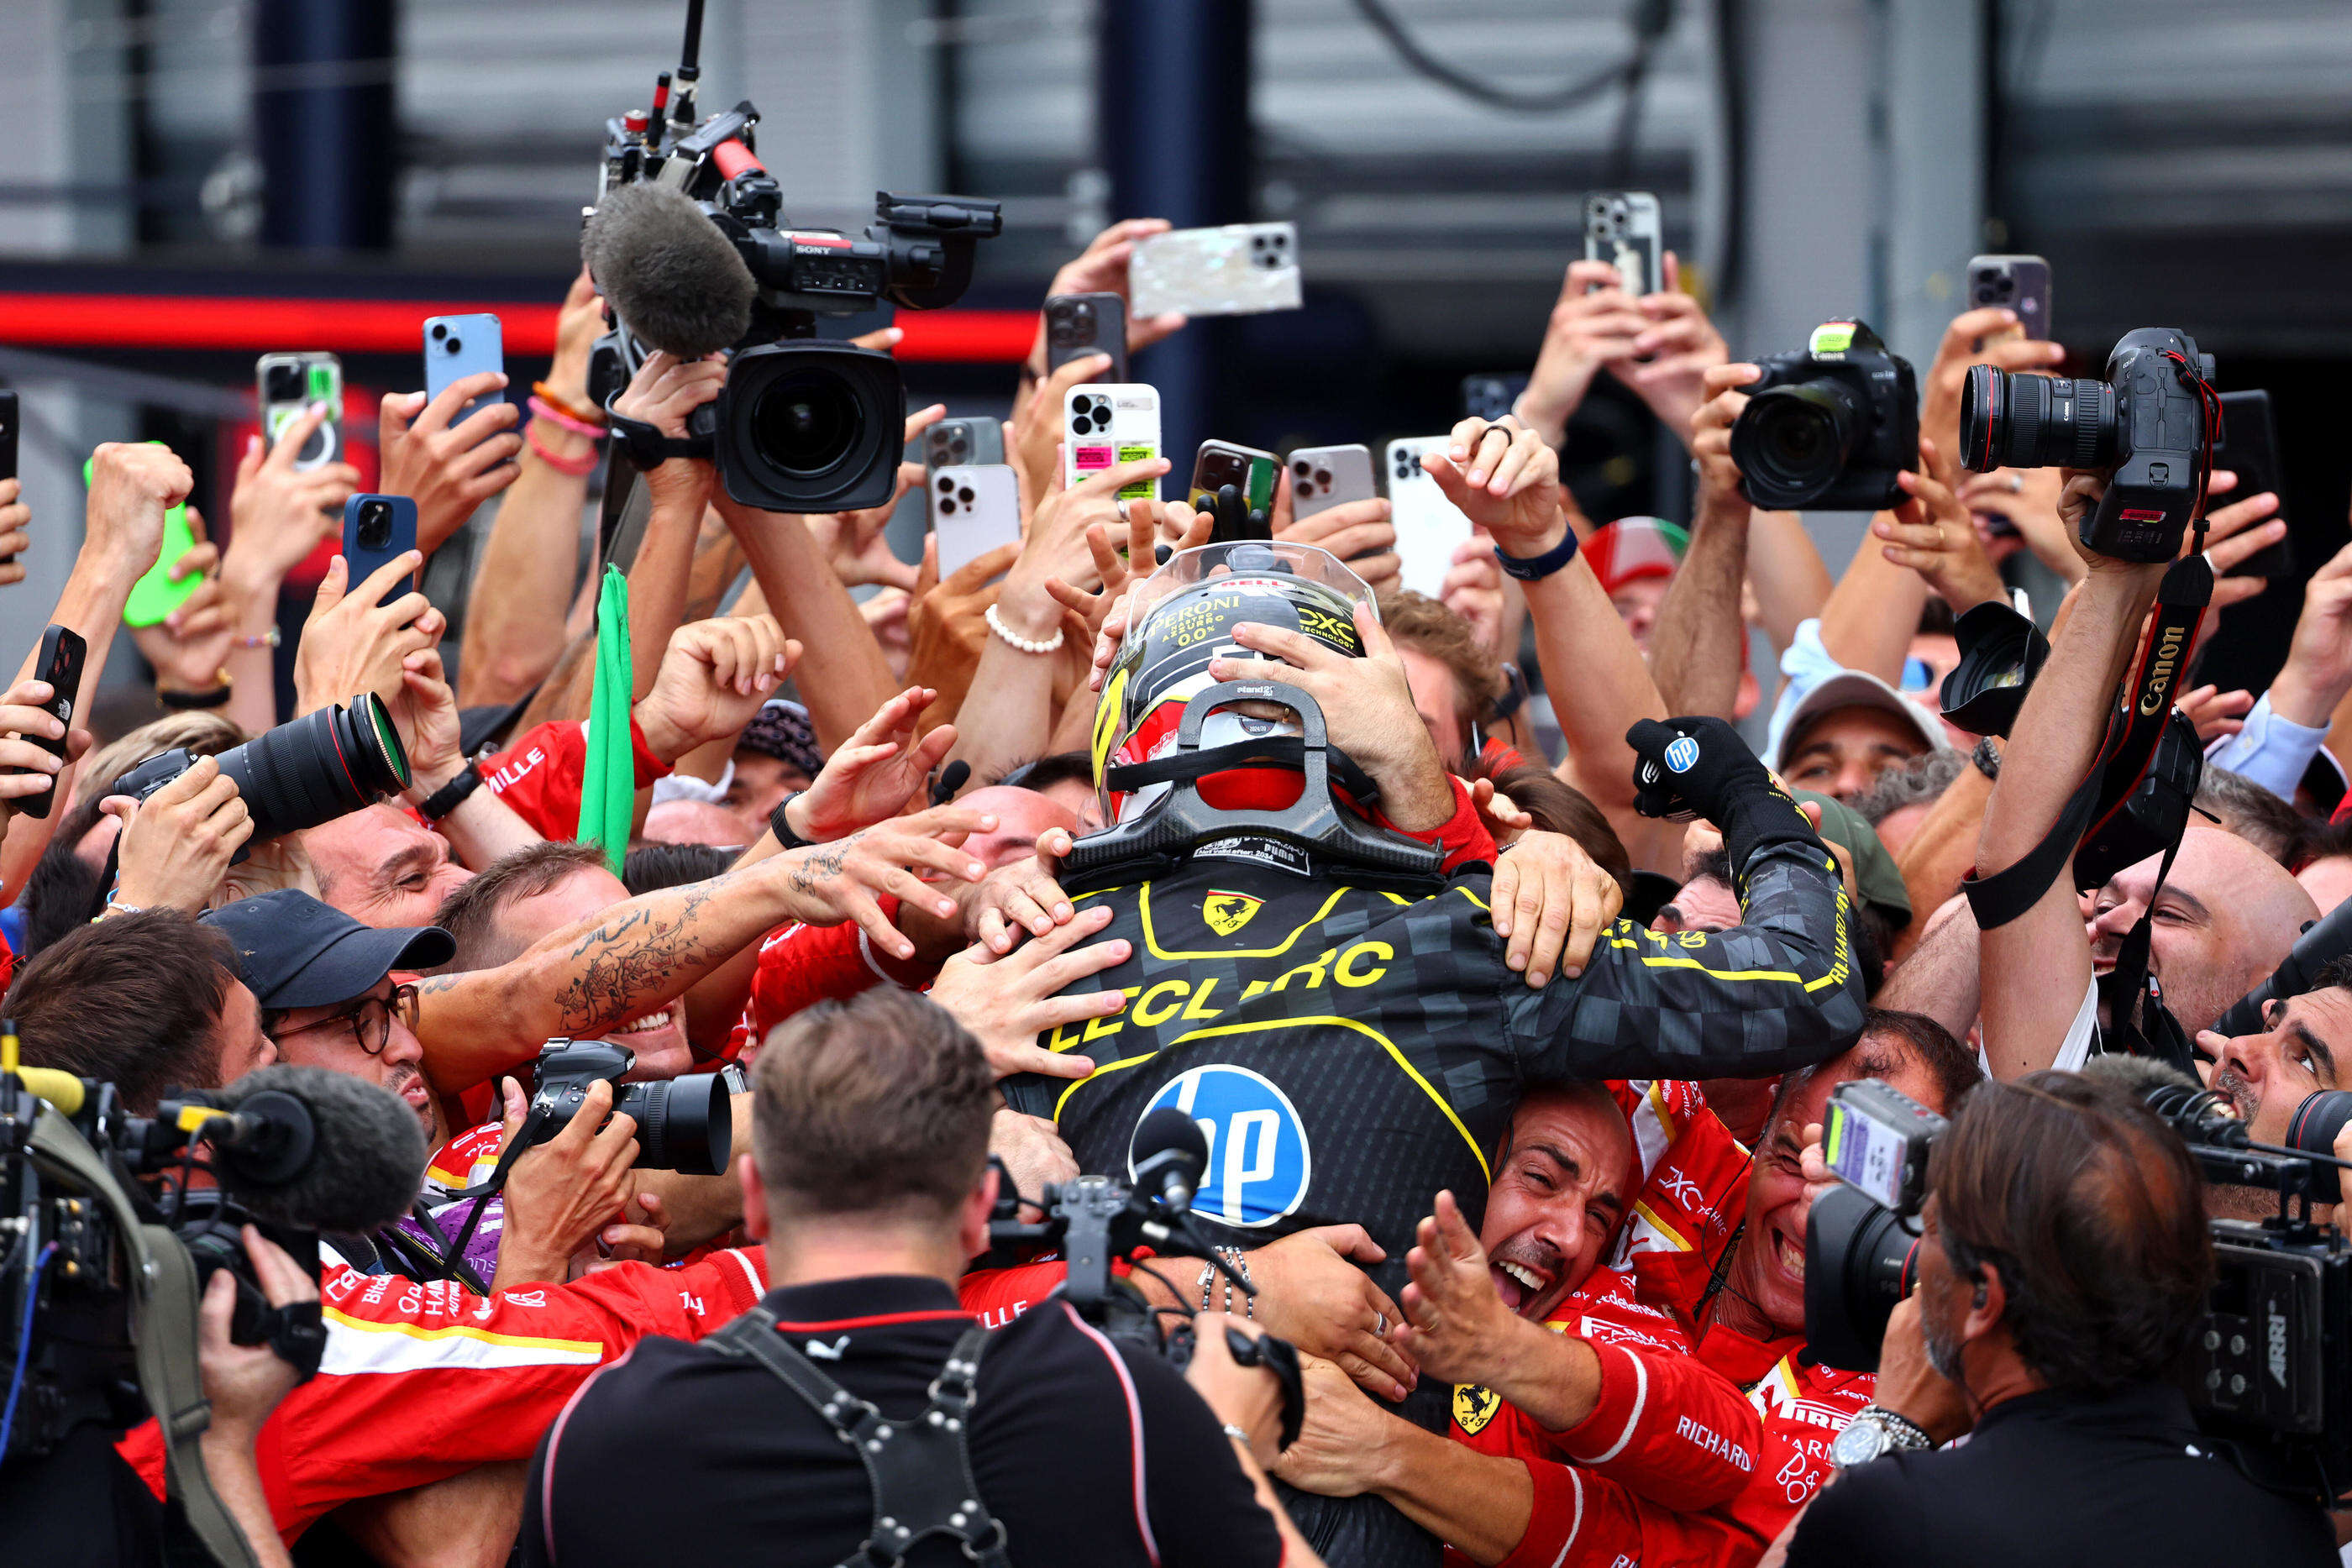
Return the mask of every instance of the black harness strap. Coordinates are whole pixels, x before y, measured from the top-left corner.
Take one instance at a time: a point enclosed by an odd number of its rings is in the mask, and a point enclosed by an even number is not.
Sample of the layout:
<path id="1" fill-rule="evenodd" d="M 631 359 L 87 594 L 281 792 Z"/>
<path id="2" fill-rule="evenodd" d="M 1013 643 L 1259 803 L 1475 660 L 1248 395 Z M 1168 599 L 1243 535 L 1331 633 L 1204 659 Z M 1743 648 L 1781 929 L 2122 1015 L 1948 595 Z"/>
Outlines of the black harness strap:
<path id="1" fill-rule="evenodd" d="M 961 1336 L 929 1390 L 929 1402 L 920 1417 L 901 1426 L 825 1375 L 776 1331 L 774 1313 L 757 1306 L 701 1342 L 719 1354 L 755 1360 L 802 1397 L 863 1463 L 875 1505 L 869 1537 L 840 1568 L 896 1568 L 916 1542 L 933 1534 L 948 1537 L 977 1568 L 1009 1568 L 1004 1528 L 981 1500 L 971 1466 L 968 1438 L 977 1367 L 988 1331 L 976 1325 Z"/>

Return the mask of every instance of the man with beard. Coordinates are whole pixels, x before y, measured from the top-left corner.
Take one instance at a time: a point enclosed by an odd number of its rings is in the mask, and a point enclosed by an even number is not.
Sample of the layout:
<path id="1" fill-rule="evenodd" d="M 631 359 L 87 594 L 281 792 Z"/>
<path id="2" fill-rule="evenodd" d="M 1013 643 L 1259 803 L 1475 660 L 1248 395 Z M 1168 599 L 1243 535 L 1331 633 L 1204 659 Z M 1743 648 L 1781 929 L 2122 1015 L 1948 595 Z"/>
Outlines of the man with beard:
<path id="1" fill-rule="evenodd" d="M 1798 1523 L 1786 1562 L 1792 1568 L 2003 1563 L 2011 1565 L 2328 1564 L 2336 1561 L 2328 1517 L 2316 1506 L 2261 1489 L 2214 1453 L 2171 1375 L 2204 1315 L 2214 1270 L 2198 1166 L 2178 1137 L 2131 1093 L 2085 1076 L 2047 1071 L 1983 1087 L 1962 1104 L 1931 1156 L 1916 1296 L 1897 1309 L 1884 1340 L 1876 1406 L 1895 1419 L 1857 1443 L 1842 1435 L 1834 1451 L 1843 1473 Z M 1967 1433 L 1965 1447 L 1930 1451 Z"/>
<path id="2" fill-rule="evenodd" d="M 1396 1337 L 1423 1374 L 1456 1381 L 1455 1437 L 1487 1453 L 1441 1455 L 1358 1396 L 1310 1402 L 1309 1433 L 1328 1437 L 1277 1472 L 1302 1488 L 1377 1490 L 1411 1513 L 1412 1497 L 1444 1513 L 1436 1529 L 1475 1563 L 1539 1568 L 1562 1561 L 1751 1564 L 1828 1475 L 1830 1439 L 1873 1396 L 1871 1377 L 1822 1367 L 1804 1356 L 1803 1260 L 1808 1194 L 1801 1161 L 1806 1134 L 1839 1082 L 1877 1077 L 1933 1109 L 1946 1109 L 1980 1075 L 1969 1052 L 1928 1019 L 1873 1009 L 1857 1045 L 1818 1067 L 1787 1074 L 1756 1156 L 1738 1145 L 1688 1085 L 1648 1084 L 1634 1112 L 1644 1145 L 1664 1145 L 1633 1206 L 1622 1260 L 1587 1279 L 1564 1305 L 1591 1322 L 1615 1307 L 1616 1322 L 1663 1346 L 1691 1347 L 1693 1369 L 1741 1388 L 1761 1426 L 1761 1442 L 1733 1460 L 1737 1490 L 1705 1492 L 1706 1471 L 1685 1468 L 1680 1479 L 1654 1469 L 1637 1484 L 1617 1472 L 1605 1445 L 1600 1466 L 1559 1462 L 1568 1434 L 1540 1430 L 1591 1388 L 1598 1354 L 1568 1333 L 1528 1333 L 1528 1310 L 1555 1317 L 1559 1277 L 1530 1270 L 1540 1290 L 1509 1312 L 1497 1272 L 1526 1289 L 1510 1266 L 1525 1254 L 1520 1228 L 1490 1218 L 1474 1241 L 1445 1198 L 1422 1228 L 1404 1309 L 1413 1327 Z M 1685 1458 L 1727 1437 L 1725 1455 L 1738 1451 L 1736 1427 L 1696 1404 L 1674 1412 Z M 1486 1402 L 1498 1384 L 1530 1415 L 1524 1444 Z M 1315 1395 L 1348 1395 L 1339 1378 L 1320 1377 Z M 1515 1122 L 1513 1149 L 1526 1144 Z"/>

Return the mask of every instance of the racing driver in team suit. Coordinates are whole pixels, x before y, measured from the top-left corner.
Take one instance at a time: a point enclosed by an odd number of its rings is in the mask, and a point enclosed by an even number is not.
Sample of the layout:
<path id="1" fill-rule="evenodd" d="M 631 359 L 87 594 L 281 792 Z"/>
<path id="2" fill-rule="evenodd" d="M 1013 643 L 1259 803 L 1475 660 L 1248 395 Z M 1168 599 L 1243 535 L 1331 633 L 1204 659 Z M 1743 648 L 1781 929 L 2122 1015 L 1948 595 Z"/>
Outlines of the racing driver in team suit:
<path id="1" fill-rule="evenodd" d="M 1080 1052 L 1095 1069 L 1076 1082 L 1025 1074 L 1004 1084 L 1013 1109 L 1055 1119 L 1080 1170 L 1127 1176 L 1133 1130 L 1150 1109 L 1173 1104 L 1202 1125 L 1210 1157 L 1192 1210 L 1215 1242 L 1251 1249 L 1307 1227 L 1356 1222 L 1387 1255 L 1372 1275 L 1394 1298 L 1417 1222 L 1440 1189 L 1456 1193 L 1474 1231 L 1514 1103 L 1526 1084 L 1588 1077 L 1695 1079 L 1776 1073 L 1827 1058 L 1853 1042 L 1864 1015 L 1836 865 L 1803 816 L 1730 727 L 1711 718 L 1636 724 L 1628 743 L 1673 783 L 1643 803 L 1695 809 L 1722 830 L 1746 920 L 1724 932 L 1652 935 L 1621 920 L 1604 932 L 1587 967 L 1532 988 L 1510 969 L 1488 914 L 1487 841 L 1465 787 L 1443 772 L 1365 587 L 1335 558 L 1313 547 L 1248 541 L 1182 550 L 1135 591 L 1097 721 L 1095 753 L 1109 829 L 1076 844 L 1061 874 L 1073 903 L 1115 910 L 1098 940 L 1129 942 L 1129 958 L 1079 984 L 1124 991 L 1120 1012 L 1040 1035 L 1046 1051 Z M 1326 1560 L 1370 1565 L 1437 1563 L 1437 1542 L 1378 1499 L 1303 1500 L 1295 1516 Z M 1304 794 L 1312 756 L 1305 713 L 1266 678 L 1313 681 L 1328 723 L 1336 813 Z M 1178 728 L 1192 698 L 1216 688 L 1235 695 L 1202 719 L 1195 750 L 1181 746 Z M 1443 1431 L 1446 1391 L 1426 1381 L 1403 1404 L 1407 1417 Z"/>

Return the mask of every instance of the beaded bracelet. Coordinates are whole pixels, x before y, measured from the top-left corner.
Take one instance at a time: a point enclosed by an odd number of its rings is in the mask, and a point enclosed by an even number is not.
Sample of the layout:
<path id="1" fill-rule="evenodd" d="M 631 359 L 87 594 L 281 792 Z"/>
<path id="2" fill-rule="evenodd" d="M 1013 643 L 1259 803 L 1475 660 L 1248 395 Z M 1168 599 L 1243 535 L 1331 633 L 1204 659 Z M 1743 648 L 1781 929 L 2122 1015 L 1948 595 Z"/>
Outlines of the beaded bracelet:
<path id="1" fill-rule="evenodd" d="M 563 408 L 535 392 L 526 402 L 533 414 L 591 440 L 602 439 L 608 434 L 606 426 L 583 420 Z"/>
<path id="2" fill-rule="evenodd" d="M 594 470 L 599 458 L 593 452 L 576 457 L 561 457 L 549 450 L 543 442 L 535 422 L 526 428 L 525 438 L 530 447 L 541 460 L 559 472 L 572 476 L 585 476 Z"/>

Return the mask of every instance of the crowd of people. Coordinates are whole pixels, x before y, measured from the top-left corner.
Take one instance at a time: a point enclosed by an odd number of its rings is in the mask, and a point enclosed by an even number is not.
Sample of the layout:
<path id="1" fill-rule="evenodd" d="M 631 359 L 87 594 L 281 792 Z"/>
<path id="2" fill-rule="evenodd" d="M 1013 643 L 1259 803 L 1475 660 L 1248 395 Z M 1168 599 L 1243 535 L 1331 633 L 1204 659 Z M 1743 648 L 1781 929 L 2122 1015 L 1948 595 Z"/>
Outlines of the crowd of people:
<path id="1" fill-rule="evenodd" d="M 1064 483 L 1064 393 L 1108 371 L 1105 355 L 1048 368 L 1043 329 L 1004 429 L 1024 534 L 950 573 L 894 555 L 875 511 L 806 517 L 745 508 L 687 455 L 637 472 L 651 514 L 626 572 L 626 662 L 574 551 L 607 417 L 586 390 L 604 301 L 583 268 L 527 416 L 497 373 L 382 402 L 382 492 L 415 498 L 418 547 L 358 581 L 339 555 L 298 629 L 291 712 L 273 695 L 278 585 L 338 528 L 356 471 L 295 464 L 323 408 L 247 455 L 218 531 L 175 563 L 204 586 L 136 640 L 159 712 L 114 734 L 83 728 L 125 608 L 194 480 L 161 444 L 100 445 L 72 573 L 54 607 L 22 603 L 22 566 L 0 564 L 8 622 L 68 626 L 89 648 L 79 693 L 19 674 L 0 706 L 0 965 L 25 1061 L 111 1082 L 131 1112 L 283 1061 L 349 1074 L 400 1097 L 432 1150 L 404 1221 L 327 1242 L 316 1281 L 250 1239 L 272 1301 L 320 1298 L 327 1348 L 306 1381 L 226 1341 L 226 1295 L 206 1298 L 207 1469 L 264 1562 L 621 1563 L 695 1555 L 1018 1563 L 1643 1563 L 2328 1561 L 2336 1530 L 2316 1505 L 2255 1488 L 2201 1437 L 2177 1378 L 2215 1273 L 2206 1219 L 2275 1206 L 2204 1179 L 2171 1128 L 2085 1064 L 2141 1040 L 2159 1001 L 2211 1089 L 2265 1142 L 2352 1067 L 2352 964 L 2327 967 L 2234 1034 L 2215 1027 L 2352 888 L 2342 732 L 2352 724 L 2352 546 L 2311 575 L 2285 664 L 2260 695 L 2179 682 L 2174 700 L 2208 750 L 2183 838 L 2082 894 L 2062 874 L 2014 917 L 1980 922 L 1966 889 L 2034 856 L 2096 766 L 2164 570 L 2078 543 L 2100 474 L 1958 465 L 1968 368 L 2054 373 L 2066 357 L 1997 308 L 1958 316 L 1920 377 L 1917 463 L 1837 575 L 1797 515 L 1751 506 L 1730 437 L 1756 380 L 1688 292 L 1628 293 L 1607 264 L 1574 262 L 1510 416 L 1462 421 L 1425 466 L 1476 530 L 1434 597 L 1404 591 L 1388 500 L 1294 516 L 1285 476 L 1261 542 L 1212 542 L 1209 514 L 1118 492 L 1171 473 L 1161 456 Z M 1943 1116 L 1913 1295 L 1894 1312 L 1874 1377 L 1810 1354 L 1806 1250 L 1832 1093 L 1874 1079 Z M 1190 1329 L 1182 1366 L 1071 1303 L 1082 1257 L 992 1245 L 990 1222 L 1082 1176 L 1138 1180 L 1138 1126 L 1171 1105 L 1202 1132 L 1187 1229 L 1116 1270 L 1138 1321 Z M 373 694 L 409 762 L 400 794 L 268 839 L 219 757 L 275 726 Z M 1697 481 L 1689 519 L 1588 517 L 1561 479 L 1559 439 L 1601 375 L 1617 379 L 1688 447 Z M 2004 564 L 2030 556 L 2063 585 L 2044 663 L 2004 737 L 1946 717 L 1958 617 L 2012 601 Z M 722 1076 L 735 1156 L 715 1174 L 677 1168 L 621 1099 Z M 2216 472 L 2199 533 L 2223 609 L 2266 586 L 2231 570 L 2285 536 L 2278 499 Z M 612 408 L 677 439 L 726 364 L 652 355 Z M 533 1125 L 536 1064 L 561 1040 L 605 1040 L 631 1054 L 551 1135 Z M 165 1441 L 152 1420 L 120 1436 L 124 1560 L 162 1531 Z M 495 497 L 463 607 L 399 587 Z M 1052 293 L 1125 292 L 1142 219 L 1111 227 L 1055 277 Z M 594 835 L 612 728 L 626 712 L 628 833 Z M 26 507 L 0 480 L 0 562 L 71 532 Z M 114 783 L 175 748 L 198 760 L 142 800 Z"/>

